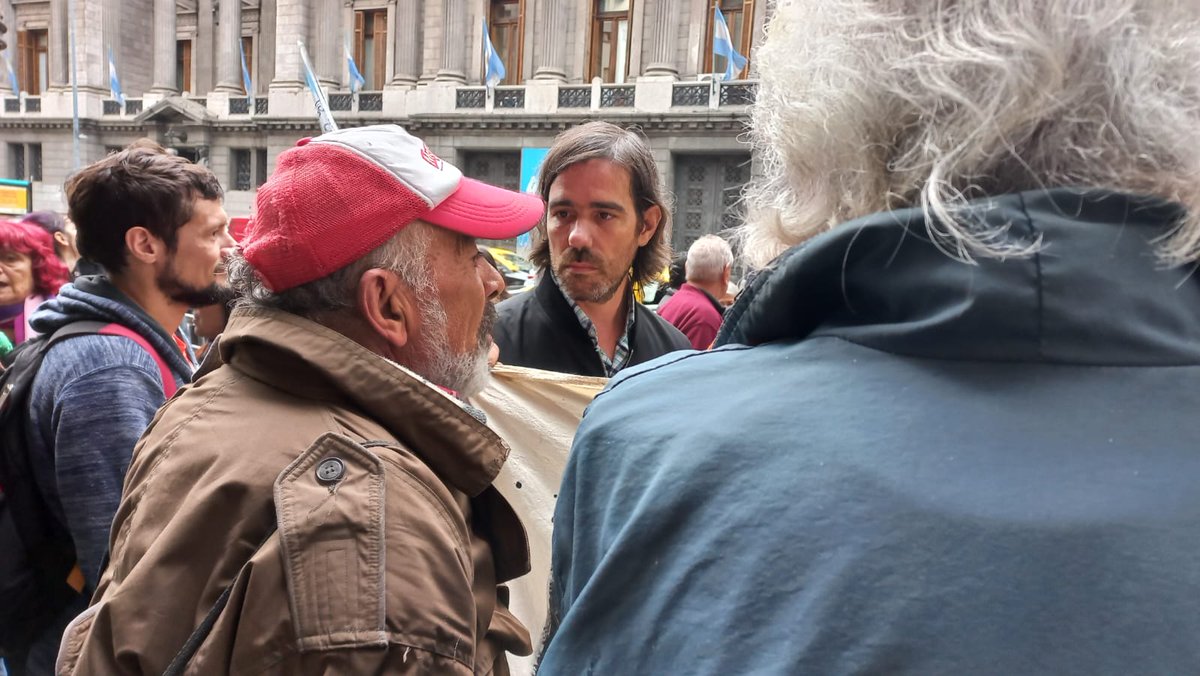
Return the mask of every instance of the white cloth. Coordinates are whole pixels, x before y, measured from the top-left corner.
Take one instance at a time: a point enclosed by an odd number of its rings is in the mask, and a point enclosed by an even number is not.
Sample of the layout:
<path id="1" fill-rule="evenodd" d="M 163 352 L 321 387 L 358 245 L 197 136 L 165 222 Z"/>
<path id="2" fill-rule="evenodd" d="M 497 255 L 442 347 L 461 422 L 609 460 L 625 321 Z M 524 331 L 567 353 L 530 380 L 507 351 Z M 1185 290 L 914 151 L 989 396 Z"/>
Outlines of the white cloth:
<path id="1" fill-rule="evenodd" d="M 488 423 L 511 448 L 510 456 L 494 483 L 520 517 L 529 538 L 531 573 L 507 584 L 511 592 L 510 610 L 530 630 L 534 645 L 533 656 L 525 658 L 509 656 L 510 669 L 514 675 L 532 674 L 535 656 L 540 652 L 542 635 L 547 616 L 552 520 L 557 496 L 571 443 L 585 408 L 607 382 L 607 378 L 579 376 L 500 364 L 492 369 L 491 384 L 470 402 L 486 414 Z"/>

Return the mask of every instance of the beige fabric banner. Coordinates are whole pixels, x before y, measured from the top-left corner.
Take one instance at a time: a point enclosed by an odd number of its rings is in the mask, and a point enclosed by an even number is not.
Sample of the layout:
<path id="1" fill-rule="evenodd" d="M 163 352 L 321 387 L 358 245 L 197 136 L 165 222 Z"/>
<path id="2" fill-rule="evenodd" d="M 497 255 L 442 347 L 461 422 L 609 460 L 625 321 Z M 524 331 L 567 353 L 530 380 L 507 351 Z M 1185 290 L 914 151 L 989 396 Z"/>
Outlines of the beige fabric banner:
<path id="1" fill-rule="evenodd" d="M 606 378 L 577 376 L 499 364 L 492 369 L 492 383 L 471 402 L 486 413 L 490 426 L 508 443 L 512 452 L 494 484 L 514 508 L 524 524 L 530 544 L 531 573 L 508 584 L 511 591 L 510 609 L 529 629 L 534 641 L 534 657 L 540 652 L 541 638 L 547 615 L 551 544 L 552 516 L 568 453 L 584 409 L 607 382 Z M 509 656 L 513 675 L 532 674 L 534 659 Z"/>

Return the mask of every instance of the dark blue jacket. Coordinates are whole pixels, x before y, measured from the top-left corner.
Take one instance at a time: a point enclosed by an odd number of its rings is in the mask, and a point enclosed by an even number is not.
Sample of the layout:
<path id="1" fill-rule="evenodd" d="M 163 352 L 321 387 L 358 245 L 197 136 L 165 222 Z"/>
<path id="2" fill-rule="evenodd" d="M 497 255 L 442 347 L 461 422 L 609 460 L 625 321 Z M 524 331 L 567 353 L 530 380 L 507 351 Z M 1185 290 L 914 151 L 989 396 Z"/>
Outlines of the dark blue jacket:
<path id="1" fill-rule="evenodd" d="M 159 368 L 151 355 L 127 337 L 88 334 L 67 339 L 49 349 L 32 386 L 30 412 L 31 428 L 30 450 L 39 487 L 70 531 L 86 583 L 84 598 L 91 598 L 109 541 L 109 529 L 120 499 L 124 476 L 136 443 L 165 399 Z M 179 387 L 190 380 L 192 369 L 168 333 L 104 277 L 83 277 L 63 287 L 57 297 L 41 305 L 31 320 L 32 328 L 45 335 L 73 321 L 87 320 L 120 323 L 143 336 L 169 364 Z M 31 652 L 30 669 L 41 674 L 48 658 L 51 670 L 59 636 L 47 636 Z M 65 623 L 55 629 L 60 635 Z"/>
<path id="2" fill-rule="evenodd" d="M 1171 205 L 1110 194 L 1059 191 L 1016 194 L 977 204 L 974 213 L 992 224 L 1012 223 L 1012 236 L 1044 244 L 1036 256 L 968 265 L 951 260 L 929 243 L 920 211 L 897 211 L 850 222 L 787 253 L 729 310 L 715 352 L 673 354 L 623 373 L 592 403 L 576 438 L 555 511 L 551 613 L 557 626 L 542 663 L 541 674 L 1200 674 L 1200 668 L 1200 304 L 1200 282 L 1191 269 L 1163 270 L 1152 247 L 1181 212 Z"/>

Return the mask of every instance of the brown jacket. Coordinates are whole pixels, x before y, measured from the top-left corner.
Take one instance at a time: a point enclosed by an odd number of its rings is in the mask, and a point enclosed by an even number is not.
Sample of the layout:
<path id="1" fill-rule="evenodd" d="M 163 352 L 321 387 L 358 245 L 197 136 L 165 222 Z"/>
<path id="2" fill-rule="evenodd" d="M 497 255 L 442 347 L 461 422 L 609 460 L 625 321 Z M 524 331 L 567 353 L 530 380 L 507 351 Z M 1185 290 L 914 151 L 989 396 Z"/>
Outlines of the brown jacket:
<path id="1" fill-rule="evenodd" d="M 491 484 L 509 452 L 499 438 L 447 395 L 334 331 L 284 312 L 239 309 L 197 380 L 162 408 L 135 450 L 111 535 L 111 560 L 89 609 L 67 629 L 59 659 L 59 674 L 159 674 L 167 666 L 222 592 L 237 578 L 227 606 L 187 672 L 205 674 L 471 674 L 508 673 L 503 651 L 529 655 L 530 635 L 498 600 L 498 584 L 528 572 L 528 545 L 518 517 Z M 316 471 L 330 457 L 342 461 L 344 476 L 329 484 Z"/>

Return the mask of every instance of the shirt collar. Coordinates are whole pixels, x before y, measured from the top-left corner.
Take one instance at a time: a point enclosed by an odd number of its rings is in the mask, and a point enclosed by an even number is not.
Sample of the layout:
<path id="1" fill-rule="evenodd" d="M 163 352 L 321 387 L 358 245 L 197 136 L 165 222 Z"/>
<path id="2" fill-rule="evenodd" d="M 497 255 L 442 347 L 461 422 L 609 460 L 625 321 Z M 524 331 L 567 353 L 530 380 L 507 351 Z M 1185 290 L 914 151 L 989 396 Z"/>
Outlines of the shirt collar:
<path id="1" fill-rule="evenodd" d="M 550 271 L 551 278 L 568 304 L 574 312 L 577 319 L 588 334 L 599 357 L 606 376 L 611 377 L 627 366 L 631 355 L 631 335 L 636 316 L 635 307 L 635 300 L 632 293 L 632 285 L 628 285 L 625 291 L 628 302 L 628 310 L 624 330 L 617 343 L 614 353 L 611 358 L 599 345 L 595 325 L 580 306 L 564 291 L 560 282 L 554 272 Z"/>

